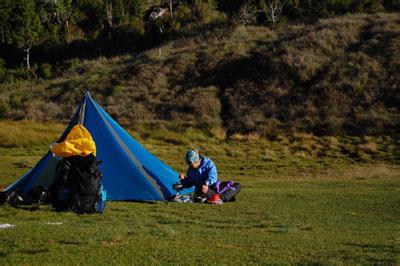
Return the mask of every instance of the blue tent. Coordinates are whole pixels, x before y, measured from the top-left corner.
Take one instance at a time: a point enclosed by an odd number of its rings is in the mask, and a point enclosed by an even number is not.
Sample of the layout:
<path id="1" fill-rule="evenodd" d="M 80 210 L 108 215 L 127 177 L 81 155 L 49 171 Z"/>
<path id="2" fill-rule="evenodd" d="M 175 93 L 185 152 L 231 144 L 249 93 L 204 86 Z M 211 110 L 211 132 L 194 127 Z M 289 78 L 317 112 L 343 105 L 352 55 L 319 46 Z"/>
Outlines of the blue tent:
<path id="1" fill-rule="evenodd" d="M 96 145 L 97 153 L 97 158 L 102 161 L 100 168 L 103 174 L 103 184 L 106 191 L 108 200 L 160 201 L 168 200 L 176 194 L 171 185 L 179 180 L 178 173 L 150 153 L 137 142 L 91 98 L 90 94 L 86 92 L 74 115 L 66 129 L 57 142 L 61 142 L 65 139 L 72 127 L 78 124 L 82 124 L 90 133 Z M 49 151 L 35 166 L 25 174 L 16 182 L 7 188 L 6 191 L 19 190 L 26 194 L 32 188 L 41 186 L 47 189 L 53 183 L 55 174 L 55 168 L 57 164 L 57 159 L 53 157 L 53 154 Z"/>

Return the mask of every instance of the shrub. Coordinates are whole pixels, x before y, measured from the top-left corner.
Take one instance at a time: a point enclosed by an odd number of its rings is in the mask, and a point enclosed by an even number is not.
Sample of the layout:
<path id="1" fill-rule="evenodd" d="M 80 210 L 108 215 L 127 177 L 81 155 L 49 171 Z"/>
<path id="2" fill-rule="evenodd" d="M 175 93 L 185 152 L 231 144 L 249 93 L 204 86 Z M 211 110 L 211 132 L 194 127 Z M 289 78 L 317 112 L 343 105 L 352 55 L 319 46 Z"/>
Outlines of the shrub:
<path id="1" fill-rule="evenodd" d="M 225 20 L 225 15 L 222 13 L 216 10 L 215 4 L 209 2 L 207 3 L 203 3 L 196 6 L 195 13 L 196 16 L 199 24 L 208 24 L 214 22 L 221 22 Z"/>
<path id="2" fill-rule="evenodd" d="M 21 67 L 19 68 L 7 70 L 7 81 L 11 82 L 27 80 L 34 79 L 36 76 L 34 72 L 32 71 L 27 70 L 25 67 Z"/>
<path id="3" fill-rule="evenodd" d="M 68 68 L 74 69 L 80 66 L 81 64 L 81 62 L 79 58 L 74 58 L 70 60 L 67 65 Z"/>
<path id="4" fill-rule="evenodd" d="M 367 2 L 363 5 L 365 6 L 364 9 L 368 12 L 372 13 L 381 12 L 385 10 L 384 6 L 382 5 L 380 0 L 368 0 L 370 1 L 365 1 Z"/>
<path id="5" fill-rule="evenodd" d="M 198 123 L 210 126 L 220 125 L 221 124 L 220 120 L 221 104 L 217 94 L 218 90 L 214 87 L 210 87 L 208 88 L 196 88 L 192 90 L 193 96 L 189 98 L 193 99 L 189 103 L 190 107 L 193 111 L 194 116 Z"/>
<path id="6" fill-rule="evenodd" d="M 0 58 L 0 82 L 3 81 L 4 81 L 6 74 L 6 67 L 4 59 Z"/>
<path id="7" fill-rule="evenodd" d="M 9 103 L 12 108 L 17 109 L 21 108 L 25 99 L 24 100 L 24 96 L 20 93 L 13 93 L 10 97 Z"/>
<path id="8" fill-rule="evenodd" d="M 5 118 L 7 115 L 9 111 L 10 107 L 8 102 L 7 99 L 3 98 L 0 98 L 0 118 Z"/>
<path id="9" fill-rule="evenodd" d="M 45 79 L 51 79 L 52 77 L 52 65 L 48 63 L 45 63 L 41 65 L 40 70 L 40 76 Z"/>
<path id="10" fill-rule="evenodd" d="M 63 114 L 61 106 L 53 102 L 46 102 L 42 100 L 31 100 L 26 102 L 25 101 L 24 108 L 27 113 L 25 117 L 26 118 L 30 120 L 53 121 L 57 119 L 63 118 Z"/>
<path id="11" fill-rule="evenodd" d="M 142 20 L 138 19 L 133 19 L 130 23 L 130 27 L 132 32 L 141 35 L 139 36 L 143 36 L 145 32 L 144 23 Z"/>
<path id="12" fill-rule="evenodd" d="M 258 11 L 254 5 L 250 3 L 245 3 L 239 10 L 237 15 L 235 17 L 235 21 L 237 21 L 237 23 L 244 25 L 252 25 L 256 23 L 257 19 L 257 15 Z"/>
<path id="13" fill-rule="evenodd" d="M 120 94 L 124 92 L 125 88 L 125 86 L 123 85 L 117 85 L 113 87 L 111 94 L 111 96 L 115 96 Z"/>

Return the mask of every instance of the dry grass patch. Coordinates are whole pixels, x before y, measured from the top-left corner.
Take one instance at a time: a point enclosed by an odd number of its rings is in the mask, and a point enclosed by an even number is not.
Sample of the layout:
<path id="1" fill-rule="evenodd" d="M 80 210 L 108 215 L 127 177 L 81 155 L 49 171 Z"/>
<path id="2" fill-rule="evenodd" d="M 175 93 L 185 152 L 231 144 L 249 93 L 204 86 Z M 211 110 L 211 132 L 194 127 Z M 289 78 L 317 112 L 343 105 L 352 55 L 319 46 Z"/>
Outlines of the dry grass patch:
<path id="1" fill-rule="evenodd" d="M 158 48 L 135 55 L 126 55 L 109 58 L 102 57 L 92 60 L 73 59 L 62 69 L 63 75 L 59 79 L 0 85 L 0 116 L 17 120 L 26 118 L 38 120 L 68 119 L 85 89 L 89 89 L 96 100 L 125 126 L 154 121 L 169 121 L 197 123 L 199 127 L 213 128 L 222 124 L 230 134 L 244 134 L 255 133 L 273 138 L 280 133 L 287 134 L 291 132 L 311 132 L 317 135 L 395 135 L 400 119 L 397 110 L 399 94 L 396 86 L 399 82 L 397 71 L 400 61 L 399 14 L 389 13 L 368 15 L 348 15 L 319 21 L 312 25 L 289 25 L 285 28 L 249 27 L 240 26 L 216 28 L 198 35 L 168 42 L 161 46 L 162 54 L 158 55 Z M 45 106 L 50 108 L 47 114 Z"/>
<path id="2" fill-rule="evenodd" d="M 376 179 L 399 178 L 400 176 L 400 165 L 378 164 L 370 165 L 366 165 L 355 165 L 343 166 L 339 168 L 335 169 L 330 169 L 326 171 L 323 175 L 319 175 L 319 178 L 324 178 L 353 179 L 359 180 L 366 179 Z"/>
<path id="3" fill-rule="evenodd" d="M 58 123 L 54 123 L 50 122 L 46 124 L 33 122 L 34 121 L 8 121 L 0 120 L 0 146 L 8 148 L 15 147 L 29 147 L 33 145 L 44 145 L 46 146 L 56 141 L 63 131 L 65 127 L 65 125 Z"/>

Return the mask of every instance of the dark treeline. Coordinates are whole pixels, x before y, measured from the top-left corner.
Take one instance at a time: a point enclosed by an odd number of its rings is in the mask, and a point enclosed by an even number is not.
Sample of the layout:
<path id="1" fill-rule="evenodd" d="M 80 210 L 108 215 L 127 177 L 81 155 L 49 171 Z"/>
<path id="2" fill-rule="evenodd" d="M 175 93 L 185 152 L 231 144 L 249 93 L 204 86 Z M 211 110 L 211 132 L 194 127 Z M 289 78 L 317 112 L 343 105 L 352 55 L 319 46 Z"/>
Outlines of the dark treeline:
<path id="1" fill-rule="evenodd" d="M 366 12 L 395 11 L 400 9 L 400 0 L 234 0 L 190 0 L 184 1 L 168 0 L 37 0 L 1 0 L 0 5 L 0 77 L 2 81 L 28 78 L 40 75 L 46 78 L 61 69 L 64 61 L 73 58 L 87 58 L 120 54 L 154 47 L 169 39 L 196 33 L 213 25 L 225 25 L 233 23 L 260 25 L 270 25 L 296 22 L 311 23 L 317 19 L 352 12 Z"/>

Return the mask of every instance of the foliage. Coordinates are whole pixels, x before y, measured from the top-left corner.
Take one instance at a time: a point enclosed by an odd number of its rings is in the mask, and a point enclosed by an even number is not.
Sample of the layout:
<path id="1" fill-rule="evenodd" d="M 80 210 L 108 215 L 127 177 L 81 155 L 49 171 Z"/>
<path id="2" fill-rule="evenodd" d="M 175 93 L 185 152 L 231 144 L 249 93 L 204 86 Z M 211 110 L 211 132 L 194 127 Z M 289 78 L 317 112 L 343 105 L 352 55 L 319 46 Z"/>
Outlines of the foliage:
<path id="1" fill-rule="evenodd" d="M 287 0 L 260 0 L 260 6 L 266 15 L 266 16 L 273 24 L 277 23 L 280 19 L 283 9 L 287 3 Z"/>
<path id="2" fill-rule="evenodd" d="M 0 27 L 2 43 L 10 42 L 12 46 L 24 47 L 33 46 L 33 57 L 37 63 L 50 62 L 54 67 L 55 62 L 68 60 L 72 57 L 85 57 L 120 53 L 134 49 L 153 47 L 159 45 L 159 37 L 150 25 L 145 27 L 149 30 L 146 35 L 150 38 L 130 38 L 132 34 L 144 34 L 145 24 L 149 23 L 148 13 L 156 7 L 159 1 L 130 0 L 91 0 L 75 1 L 69 0 L 17 1 L 5 0 L 0 3 Z M 227 0 L 204 1 L 195 1 L 181 2 L 174 4 L 174 12 L 178 15 L 171 21 L 166 14 L 155 22 L 157 30 L 161 27 L 164 31 L 162 39 L 164 40 L 178 37 L 191 31 L 195 28 L 203 28 L 213 23 L 219 23 L 228 17 L 233 23 L 237 22 L 248 25 L 259 24 L 264 24 L 269 21 L 285 23 L 285 21 L 306 22 L 315 21 L 320 18 L 335 16 L 350 12 L 378 12 L 386 10 L 391 11 L 399 10 L 399 1 L 385 0 L 339 0 L 310 1 L 302 0 L 261 0 Z M 21 57 L 11 49 L 11 54 L 7 57 L 1 56 L 7 61 L 7 66 L 15 68 L 20 66 Z M 123 36 L 127 41 L 120 43 L 121 37 L 121 28 L 128 29 L 123 31 Z M 21 33 L 23 21 L 25 25 L 25 35 Z M 48 52 L 41 52 L 45 47 Z M 162 9 L 167 6 L 159 5 Z M 67 54 L 71 57 L 65 58 Z"/>
<path id="3" fill-rule="evenodd" d="M 71 17 L 73 13 L 74 9 L 73 1 L 71 0 L 45 0 L 41 2 L 40 2 L 42 6 L 43 9 L 50 15 L 53 22 L 61 26 L 63 35 L 65 41 L 69 42 L 70 29 L 70 25 L 69 27 Z"/>
<path id="4" fill-rule="evenodd" d="M 3 81 L 4 81 L 6 74 L 6 67 L 4 59 L 0 58 L 0 82 Z"/>
<path id="5" fill-rule="evenodd" d="M 13 16 L 10 23 L 12 26 L 11 36 L 12 42 L 15 42 L 18 46 L 22 48 L 26 48 L 31 47 L 39 41 L 43 30 L 39 16 L 36 13 L 36 7 L 33 1 L 27 1 L 19 0 L 14 2 L 12 13 L 16 15 Z"/>
<path id="6" fill-rule="evenodd" d="M 14 14 L 10 19 L 10 23 L 11 27 L 10 32 L 10 37 L 11 41 L 26 52 L 26 60 L 27 68 L 30 69 L 29 52 L 32 47 L 40 42 L 43 32 L 43 26 L 41 23 L 39 15 L 36 12 L 36 6 L 34 1 L 16 0 L 13 5 L 12 13 Z"/>
<path id="7" fill-rule="evenodd" d="M 3 98 L 0 98 L 0 118 L 3 118 L 7 116 L 7 112 L 8 113 L 10 108 L 8 103 L 7 99 Z"/>
<path id="8" fill-rule="evenodd" d="M 256 24 L 257 19 L 257 15 L 258 11 L 256 6 L 254 4 L 250 3 L 244 3 L 240 8 L 236 17 L 237 22 L 243 25 L 252 25 Z"/>
<path id="9" fill-rule="evenodd" d="M 41 65 L 40 72 L 41 77 L 46 79 L 50 79 L 52 76 L 52 68 L 51 64 L 45 63 Z"/>
<path id="10" fill-rule="evenodd" d="M 145 10 L 145 5 L 143 1 L 141 0 L 131 0 L 128 6 L 129 6 L 129 11 L 130 15 L 134 18 L 142 18 L 143 15 Z"/>
<path id="11" fill-rule="evenodd" d="M 1 37 L 1 41 L 3 44 L 7 41 L 9 41 L 9 38 L 8 34 L 10 33 L 11 29 L 10 30 L 11 24 L 10 26 L 9 20 L 12 15 L 12 0 L 4 0 L 0 2 L 0 23 Z"/>

